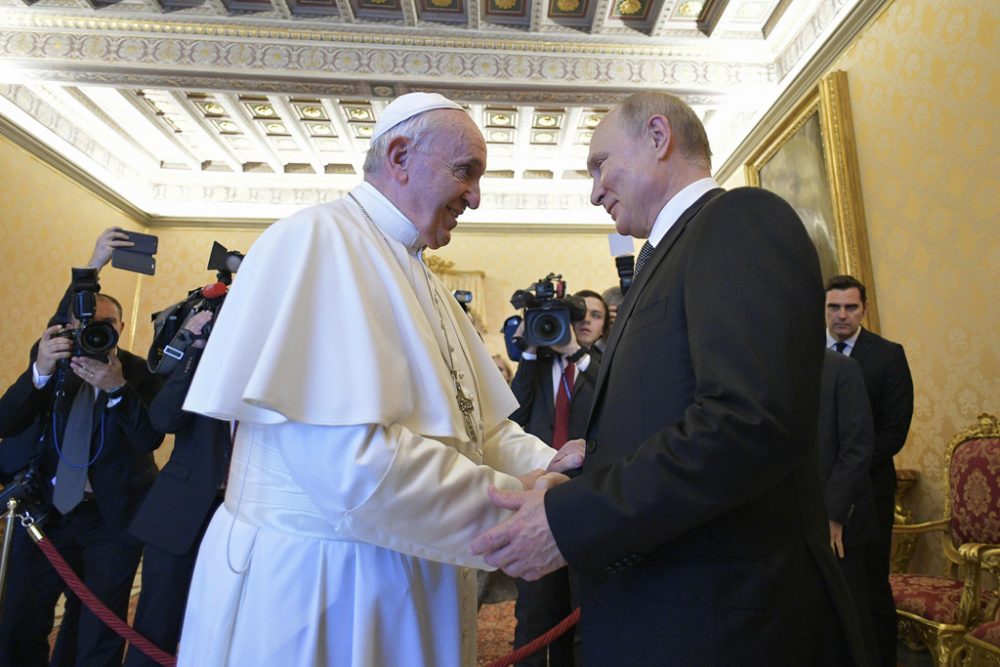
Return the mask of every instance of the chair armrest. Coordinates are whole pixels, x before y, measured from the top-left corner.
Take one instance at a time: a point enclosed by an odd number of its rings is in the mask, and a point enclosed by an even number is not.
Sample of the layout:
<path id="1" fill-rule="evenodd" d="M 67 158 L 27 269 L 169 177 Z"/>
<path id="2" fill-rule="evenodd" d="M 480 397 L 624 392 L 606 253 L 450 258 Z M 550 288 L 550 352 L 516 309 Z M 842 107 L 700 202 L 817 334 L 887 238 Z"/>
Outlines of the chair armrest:
<path id="1" fill-rule="evenodd" d="M 958 620 L 961 625 L 971 627 L 976 623 L 989 617 L 994 613 L 995 603 L 992 599 L 987 605 L 985 612 L 982 608 L 982 573 L 984 569 L 995 572 L 1000 571 L 1000 545 L 993 544 L 965 543 L 958 547 L 958 553 L 963 562 L 964 568 L 964 588 L 960 602 Z M 998 569 L 994 571 L 994 561 Z"/>
<path id="2" fill-rule="evenodd" d="M 895 534 L 908 535 L 920 534 L 935 531 L 947 530 L 950 521 L 950 517 L 944 518 L 928 522 L 924 522 L 915 524 L 894 524 L 891 531 Z"/>

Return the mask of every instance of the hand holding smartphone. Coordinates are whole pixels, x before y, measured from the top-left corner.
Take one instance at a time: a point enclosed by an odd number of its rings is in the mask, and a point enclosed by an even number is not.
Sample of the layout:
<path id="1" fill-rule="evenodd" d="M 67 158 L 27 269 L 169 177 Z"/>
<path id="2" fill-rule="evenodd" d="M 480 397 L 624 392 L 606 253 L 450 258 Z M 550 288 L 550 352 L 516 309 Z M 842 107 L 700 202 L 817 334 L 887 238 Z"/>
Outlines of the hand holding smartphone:
<path id="1" fill-rule="evenodd" d="M 113 267 L 154 276 L 156 265 L 154 255 L 158 248 L 158 236 L 123 230 L 123 232 L 134 245 L 128 248 L 115 248 L 112 253 L 112 258 L 111 262 Z"/>

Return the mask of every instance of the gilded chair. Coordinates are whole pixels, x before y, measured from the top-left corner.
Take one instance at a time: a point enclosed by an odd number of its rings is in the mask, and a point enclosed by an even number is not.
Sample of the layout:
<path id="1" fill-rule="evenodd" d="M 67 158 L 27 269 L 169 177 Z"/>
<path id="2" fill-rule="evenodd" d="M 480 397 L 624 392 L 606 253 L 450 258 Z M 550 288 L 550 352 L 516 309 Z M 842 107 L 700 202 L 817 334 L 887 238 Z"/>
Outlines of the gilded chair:
<path id="1" fill-rule="evenodd" d="M 951 667 L 966 631 L 986 615 L 990 599 L 989 592 L 979 589 L 979 560 L 985 551 L 1000 547 L 1000 424 L 995 416 L 982 414 L 976 425 L 957 434 L 948 444 L 945 459 L 947 467 L 944 517 L 934 521 L 909 525 L 895 525 L 893 531 L 898 536 L 916 535 L 940 531 L 943 554 L 947 564 L 945 576 L 890 574 L 901 638 L 911 648 L 918 649 L 925 645 L 931 652 L 936 666 Z"/>
<path id="2" fill-rule="evenodd" d="M 1000 548 L 982 551 L 978 568 L 970 568 L 969 576 L 984 579 L 984 587 L 988 587 L 990 597 L 986 610 L 979 623 L 969 629 L 956 653 L 953 667 L 1000 667 Z M 980 581 L 973 581 L 971 585 L 980 586 Z"/>

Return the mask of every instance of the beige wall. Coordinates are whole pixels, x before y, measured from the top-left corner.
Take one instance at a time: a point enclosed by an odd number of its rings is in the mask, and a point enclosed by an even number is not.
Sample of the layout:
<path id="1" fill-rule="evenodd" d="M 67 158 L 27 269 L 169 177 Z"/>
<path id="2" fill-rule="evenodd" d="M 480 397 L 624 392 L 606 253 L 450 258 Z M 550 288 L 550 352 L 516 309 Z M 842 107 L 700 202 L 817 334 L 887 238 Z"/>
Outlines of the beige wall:
<path id="1" fill-rule="evenodd" d="M 922 478 L 913 495 L 918 519 L 939 517 L 943 500 L 943 451 L 952 434 L 972 424 L 979 412 L 1000 413 L 1000 225 L 998 219 L 1000 184 L 997 167 L 1000 140 L 995 117 L 1000 104 L 1000 68 L 995 52 L 1000 32 L 1000 3 L 990 0 L 940 4 L 917 0 L 895 0 L 832 67 L 847 70 L 882 333 L 905 345 L 915 384 L 915 412 L 908 443 L 897 459 L 897 467 L 919 468 Z M 926 545 L 917 564 L 935 564 Z"/>
<path id="2" fill-rule="evenodd" d="M 0 381 L 5 389 L 26 368 L 30 346 L 39 337 L 70 281 L 70 267 L 86 265 L 97 237 L 105 227 L 116 225 L 139 230 L 140 226 L 127 216 L 104 202 L 20 148 L 0 138 L 0 280 Z M 101 277 L 103 291 L 118 298 L 124 306 L 126 320 L 134 315 L 132 306 L 137 284 L 136 274 L 108 269 Z M 122 341 L 125 347 L 131 347 L 127 329 Z"/>

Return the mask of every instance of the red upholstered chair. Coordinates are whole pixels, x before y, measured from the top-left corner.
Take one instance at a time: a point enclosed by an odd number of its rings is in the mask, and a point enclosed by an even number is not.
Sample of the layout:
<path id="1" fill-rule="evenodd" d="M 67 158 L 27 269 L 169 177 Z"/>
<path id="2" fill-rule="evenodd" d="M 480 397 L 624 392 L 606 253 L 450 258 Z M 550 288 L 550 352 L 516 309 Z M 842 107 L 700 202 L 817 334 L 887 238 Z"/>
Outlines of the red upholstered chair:
<path id="1" fill-rule="evenodd" d="M 970 628 L 956 654 L 954 663 L 955 667 L 1000 667 L 1000 549 L 985 550 L 981 555 L 979 571 L 984 579 L 984 586 L 990 590 L 990 600 L 980 623 Z M 973 570 L 972 575 L 977 574 Z"/>
<path id="2" fill-rule="evenodd" d="M 894 535 L 914 535 L 936 531 L 942 533 L 941 543 L 947 566 L 946 576 L 895 574 L 890 575 L 899 623 L 900 638 L 912 648 L 928 647 L 938 667 L 951 667 L 966 631 L 986 616 L 991 600 L 990 591 L 980 588 L 980 560 L 984 552 L 1000 547 L 1000 424 L 995 416 L 982 414 L 976 425 L 956 435 L 948 445 L 945 458 L 947 467 L 944 517 L 935 521 L 894 527 Z"/>

